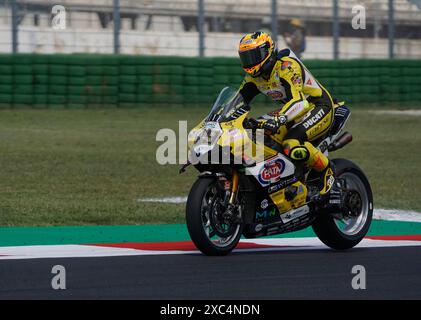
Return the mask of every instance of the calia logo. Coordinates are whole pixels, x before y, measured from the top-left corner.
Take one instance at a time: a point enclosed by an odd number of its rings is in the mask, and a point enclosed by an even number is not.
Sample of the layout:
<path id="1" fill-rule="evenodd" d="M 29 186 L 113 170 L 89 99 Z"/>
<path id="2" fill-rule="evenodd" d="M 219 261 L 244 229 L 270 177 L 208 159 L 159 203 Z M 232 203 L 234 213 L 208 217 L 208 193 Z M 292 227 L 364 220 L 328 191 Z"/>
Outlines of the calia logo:
<path id="1" fill-rule="evenodd" d="M 278 181 L 281 177 L 281 175 L 284 170 L 285 166 L 284 162 L 280 159 L 277 159 L 266 163 L 262 169 L 261 170 L 259 175 L 259 179 L 262 184 L 267 184 L 269 183 Z"/>

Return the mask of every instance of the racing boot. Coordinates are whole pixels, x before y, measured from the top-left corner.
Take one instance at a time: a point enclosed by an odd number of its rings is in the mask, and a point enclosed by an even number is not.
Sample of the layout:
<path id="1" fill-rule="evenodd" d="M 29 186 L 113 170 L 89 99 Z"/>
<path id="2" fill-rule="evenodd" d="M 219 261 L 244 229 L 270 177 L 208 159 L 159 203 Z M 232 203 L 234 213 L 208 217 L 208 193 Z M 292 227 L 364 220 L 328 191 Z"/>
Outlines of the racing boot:
<path id="1" fill-rule="evenodd" d="M 335 179 L 333 171 L 331 166 L 329 162 L 327 167 L 321 171 L 316 173 L 318 180 L 317 187 L 318 185 L 319 192 L 322 197 L 326 196 L 331 190 L 335 182 Z"/>
<path id="2" fill-rule="evenodd" d="M 326 168 L 321 171 L 316 173 L 316 177 L 318 178 L 317 186 L 319 190 L 320 199 L 334 209 L 340 210 L 342 205 L 342 192 L 340 183 L 335 177 L 333 169 L 330 161 Z"/>

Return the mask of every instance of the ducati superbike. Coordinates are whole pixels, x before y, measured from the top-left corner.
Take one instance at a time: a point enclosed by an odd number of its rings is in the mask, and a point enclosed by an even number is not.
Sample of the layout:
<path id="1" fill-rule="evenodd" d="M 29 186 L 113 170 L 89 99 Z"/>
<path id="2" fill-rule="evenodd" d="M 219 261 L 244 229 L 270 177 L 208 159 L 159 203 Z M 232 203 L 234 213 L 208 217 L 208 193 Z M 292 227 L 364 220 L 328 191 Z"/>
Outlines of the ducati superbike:
<path id="1" fill-rule="evenodd" d="M 236 247 L 241 237 L 254 238 L 297 231 L 311 226 L 315 233 L 322 242 L 329 247 L 338 250 L 345 250 L 354 247 L 364 238 L 370 226 L 373 212 L 373 197 L 369 182 L 363 171 L 351 161 L 346 159 L 331 159 L 338 193 L 334 201 L 319 194 L 319 176 L 302 162 L 292 161 L 282 150 L 281 144 L 266 137 L 259 139 L 257 121 L 249 117 L 250 109 L 239 92 L 226 86 L 220 93 L 210 112 L 203 121 L 189 133 L 189 160 L 179 171 L 184 172 L 188 166 L 192 165 L 200 172 L 189 193 L 186 208 L 186 221 L 189 234 L 196 247 L 205 255 L 226 255 Z M 343 129 L 350 115 L 350 110 L 342 103 L 336 103 L 334 109 L 334 121 L 328 132 L 322 137 L 312 143 L 326 155 L 347 145 L 352 139 L 352 135 Z M 286 127 L 284 126 L 278 131 L 286 133 Z"/>

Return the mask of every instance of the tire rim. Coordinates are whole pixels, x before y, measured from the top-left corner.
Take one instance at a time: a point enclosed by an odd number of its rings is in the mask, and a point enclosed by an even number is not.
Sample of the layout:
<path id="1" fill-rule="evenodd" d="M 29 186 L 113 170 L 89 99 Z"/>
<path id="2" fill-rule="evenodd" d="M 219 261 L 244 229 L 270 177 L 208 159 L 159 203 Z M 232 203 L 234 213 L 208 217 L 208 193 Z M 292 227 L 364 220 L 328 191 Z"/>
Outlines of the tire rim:
<path id="1" fill-rule="evenodd" d="M 210 214 L 214 214 L 214 210 L 216 210 L 215 202 L 220 200 L 215 185 L 210 185 L 202 200 L 201 212 L 202 220 L 202 226 L 206 236 L 211 243 L 217 247 L 222 248 L 228 247 L 234 243 L 240 231 L 240 224 L 237 224 L 234 231 L 230 236 L 226 237 L 221 237 L 216 234 L 215 230 L 213 230 L 211 221 Z M 232 226 L 224 224 L 221 224 L 221 227 L 230 228 Z"/>
<path id="2" fill-rule="evenodd" d="M 346 185 L 348 189 L 356 191 L 359 195 L 361 199 L 361 210 L 357 216 L 348 216 L 340 218 L 334 217 L 335 223 L 339 231 L 345 235 L 349 236 L 353 236 L 358 234 L 365 227 L 369 214 L 370 209 L 368 196 L 366 188 L 362 180 L 355 174 L 351 172 L 346 172 L 339 177 L 346 180 Z"/>

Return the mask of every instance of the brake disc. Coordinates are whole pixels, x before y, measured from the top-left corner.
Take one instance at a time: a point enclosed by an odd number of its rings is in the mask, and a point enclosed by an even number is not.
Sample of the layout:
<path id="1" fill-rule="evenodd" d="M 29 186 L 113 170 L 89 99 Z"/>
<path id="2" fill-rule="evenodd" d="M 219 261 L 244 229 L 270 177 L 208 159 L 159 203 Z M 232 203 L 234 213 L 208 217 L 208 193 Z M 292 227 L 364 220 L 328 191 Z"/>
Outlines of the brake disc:
<path id="1" fill-rule="evenodd" d="M 350 190 L 346 193 L 345 197 L 344 202 L 345 207 L 348 209 L 350 217 L 351 216 L 356 217 L 360 215 L 361 214 L 362 206 L 362 202 L 361 195 L 355 190 Z"/>
<path id="2" fill-rule="evenodd" d="M 220 203 L 216 203 L 213 207 L 209 217 L 212 228 L 216 235 L 217 235 L 222 238 L 226 238 L 232 235 L 236 228 L 236 225 L 227 221 L 223 217 L 225 212 Z"/>

